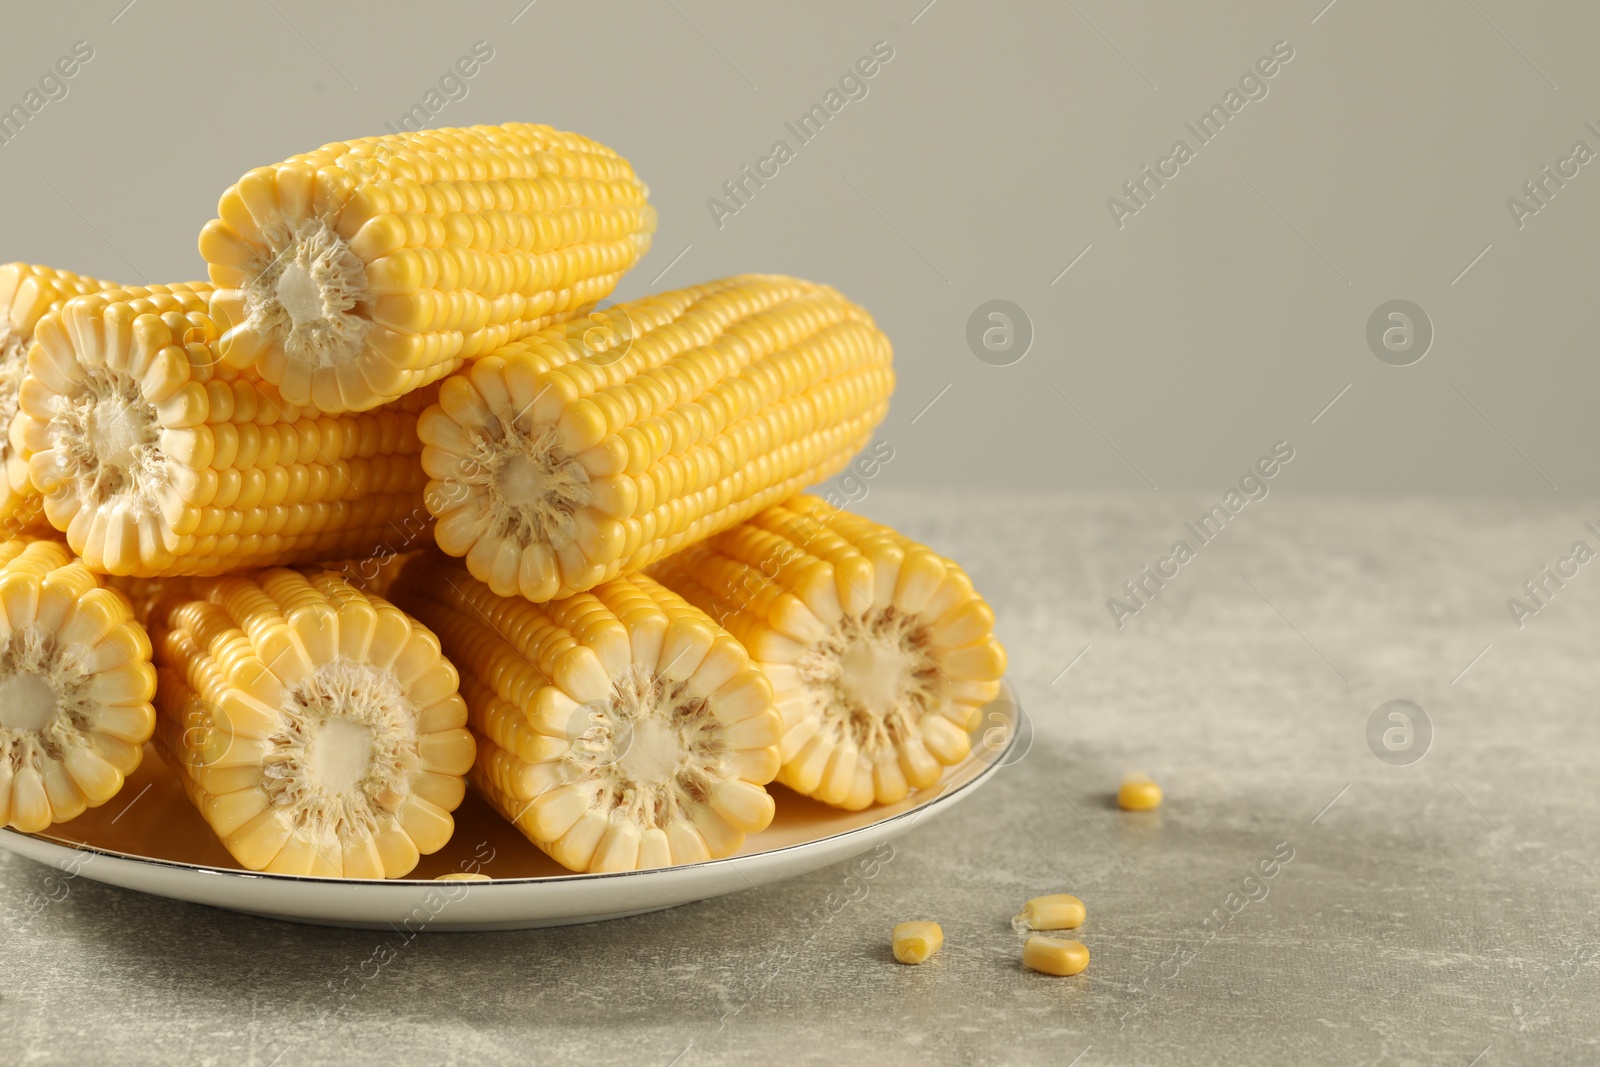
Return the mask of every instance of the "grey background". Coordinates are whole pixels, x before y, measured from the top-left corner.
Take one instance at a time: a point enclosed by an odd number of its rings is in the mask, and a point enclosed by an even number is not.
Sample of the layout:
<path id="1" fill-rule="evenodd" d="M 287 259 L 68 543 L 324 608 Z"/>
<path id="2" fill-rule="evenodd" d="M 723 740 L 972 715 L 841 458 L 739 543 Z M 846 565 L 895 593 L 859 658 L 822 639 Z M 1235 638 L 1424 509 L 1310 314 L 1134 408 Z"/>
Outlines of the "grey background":
<path id="1" fill-rule="evenodd" d="M 343 1009 L 329 986 L 373 952 L 374 937 L 248 919 L 72 880 L 65 898 L 15 922 L 50 886 L 45 868 L 0 854 L 3 1045 L 45 1063 L 1020 1063 L 1583 1063 L 1597 1059 L 1596 648 L 1600 585 L 1579 576 L 1519 629 L 1505 600 L 1596 522 L 1594 243 L 1600 164 L 1590 164 L 1519 232 L 1504 203 L 1600 119 L 1593 5 L 1463 3 L 973 4 L 737 5 L 678 0 L 384 6 L 293 3 L 197 7 L 120 1 L 12 14 L 0 39 L 0 104 L 20 97 L 78 39 L 97 55 L 0 155 L 0 254 L 135 281 L 199 277 L 195 239 L 221 191 L 247 168 L 394 122 L 481 38 L 496 54 L 437 124 L 529 119 L 589 133 L 629 156 L 650 185 L 662 221 L 655 248 L 618 297 L 751 269 L 830 281 L 871 309 L 896 343 L 900 390 L 882 432 L 896 452 L 854 506 L 961 560 L 993 605 L 1037 739 L 1031 753 L 955 812 L 908 835 L 864 899 L 820 927 L 806 917 L 839 890 L 848 867 L 652 916 L 559 931 L 427 937 Z M 1281 438 L 1296 456 L 1228 529 L 1119 630 L 1105 604 Z M 705 204 L 880 39 L 895 47 L 893 61 L 720 232 Z M 1105 204 L 1281 39 L 1296 58 L 1121 231 Z M 1022 974 L 1006 919 L 1026 896 L 1067 889 L 1088 901 L 1092 968 L 1070 981 Z M 1280 841 L 1297 857 L 1176 979 L 1142 984 Z M 1394 298 L 1425 308 L 1437 334 L 1425 360 L 1394 368 L 1367 349 L 1368 316 Z M 1020 363 L 990 367 L 966 347 L 969 314 L 992 298 L 1024 307 L 1036 338 Z M 1393 699 L 1414 700 L 1432 719 L 1433 748 L 1414 765 L 1388 766 L 1367 747 L 1369 715 Z M 925 968 L 897 968 L 884 948 L 892 923 L 916 916 L 944 921 L 948 947 Z M 1161 780 L 1169 797 L 1157 816 L 1124 816 L 1108 800 L 1120 774 L 1140 768 Z"/>
<path id="2" fill-rule="evenodd" d="M 383 132 L 480 39 L 495 56 L 433 120 L 439 126 L 524 119 L 587 132 L 626 154 L 649 184 L 662 221 L 653 252 L 621 286 L 620 298 L 749 269 L 830 281 L 871 310 L 895 342 L 900 386 L 883 434 L 897 449 L 886 483 L 903 488 L 1222 489 L 1278 438 L 1301 452 L 1283 490 L 1594 493 L 1595 276 L 1600 167 L 1588 166 L 1519 232 L 1505 202 L 1581 137 L 1600 150 L 1583 122 L 1600 119 L 1600 75 L 1591 55 L 1600 9 L 1580 3 L 1334 1 L 1185 4 L 900 2 L 739 5 L 680 0 L 580 4 L 572 0 L 364 5 L 281 1 L 188 8 L 162 0 L 29 8 L 0 39 L 0 102 L 15 102 L 74 40 L 89 40 L 96 56 L 0 155 L 0 254 L 127 280 L 176 281 L 204 275 L 194 242 L 222 190 L 246 170 L 337 139 Z M 1105 205 L 1281 39 L 1296 56 L 1149 205 L 1117 230 Z M 1363 340 L 1368 314 L 1390 298 L 1412 299 L 1429 313 L 1438 335 L 1426 360 L 1405 369 L 1379 363 Z M 1012 367 L 985 366 L 964 343 L 968 314 L 994 297 L 1018 303 L 1035 324 L 1033 351 Z M 810 145 L 784 130 L 880 39 L 896 54 Z M 719 231 L 705 202 L 783 137 L 797 156 Z"/>

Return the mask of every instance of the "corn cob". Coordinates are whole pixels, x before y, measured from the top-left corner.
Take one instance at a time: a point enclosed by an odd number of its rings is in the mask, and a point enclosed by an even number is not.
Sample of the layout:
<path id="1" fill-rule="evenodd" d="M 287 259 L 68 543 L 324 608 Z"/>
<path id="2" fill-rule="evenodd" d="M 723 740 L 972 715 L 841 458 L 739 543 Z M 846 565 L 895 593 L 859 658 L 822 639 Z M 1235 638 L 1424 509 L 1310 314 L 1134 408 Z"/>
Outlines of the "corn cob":
<path id="1" fill-rule="evenodd" d="M 498 593 L 542 602 L 587 589 L 725 529 L 842 469 L 885 415 L 893 382 L 890 344 L 865 312 L 828 287 L 777 276 L 739 276 L 616 306 L 597 324 L 587 320 L 553 327 L 470 365 L 442 383 L 438 402 L 419 419 L 429 509 L 438 519 L 434 537 L 446 554 L 465 557 L 470 572 Z"/>
<path id="2" fill-rule="evenodd" d="M 32 833 L 110 801 L 139 763 L 155 722 L 151 701 L 156 681 L 148 637 L 132 620 L 128 604 L 55 541 L 21 538 L 0 543 L 0 825 Z"/>
<path id="3" fill-rule="evenodd" d="M 911 789 L 932 786 L 942 770 L 966 757 L 982 705 L 996 697 L 1007 657 L 992 633 L 994 615 L 959 566 L 889 528 L 837 510 L 815 497 L 803 496 L 658 564 L 648 572 L 735 634 L 772 683 L 785 724 L 778 781 L 803 794 L 852 810 L 903 799 Z"/>
<path id="4" fill-rule="evenodd" d="M 462 362 L 544 327 L 609 294 L 619 277 L 647 252 L 656 221 L 644 185 L 617 153 L 587 138 L 538 125 L 513 124 L 393 134 L 334 144 L 246 174 L 221 196 L 217 218 L 204 228 L 199 243 L 219 295 L 219 317 L 228 320 L 221 354 L 233 366 L 252 365 L 291 402 L 331 413 L 367 410 L 443 376 Z"/>
<path id="5" fill-rule="evenodd" d="M 290 404 L 252 372 L 232 368 L 216 360 L 216 327 L 209 313 L 209 285 L 197 284 L 106 291 L 76 298 L 40 322 L 20 397 L 21 410 L 15 435 L 48 518 L 92 570 L 118 575 L 216 574 L 243 568 L 367 555 L 404 523 L 424 530 L 429 518 L 420 499 L 425 482 L 414 425 L 431 389 L 374 412 L 330 416 Z"/>
<path id="6" fill-rule="evenodd" d="M 9 431 L 18 410 L 18 395 L 26 370 L 26 357 L 37 323 L 47 312 L 58 309 L 63 301 L 76 295 L 117 287 L 113 284 L 46 267 L 13 262 L 0 267 L 0 460 L 5 472 L 0 481 L 0 522 L 9 535 L 30 529 L 49 529 L 43 517 L 42 502 L 29 481 L 27 465 L 10 439 Z"/>
<path id="7" fill-rule="evenodd" d="M 771 706 L 771 688 L 736 641 L 683 600 L 644 576 L 616 579 L 564 600 L 537 606 L 519 597 L 499 597 L 455 563 L 436 559 L 413 562 L 393 587 L 397 602 L 435 629 L 447 654 L 458 664 L 479 752 L 472 777 L 475 787 L 530 840 L 567 868 L 580 872 L 630 870 L 701 861 L 735 853 L 747 834 L 766 828 L 774 814 L 774 802 L 762 787 L 778 770 L 779 719 Z"/>
<path id="8" fill-rule="evenodd" d="M 362 594 L 336 575 L 275 569 L 250 579 L 236 576 L 194 581 L 195 599 L 177 598 L 161 606 L 153 633 L 159 677 L 157 742 L 191 799 L 234 858 L 249 870 L 350 878 L 400 878 L 449 840 L 475 750 L 455 672 L 432 633 L 385 601 Z"/>

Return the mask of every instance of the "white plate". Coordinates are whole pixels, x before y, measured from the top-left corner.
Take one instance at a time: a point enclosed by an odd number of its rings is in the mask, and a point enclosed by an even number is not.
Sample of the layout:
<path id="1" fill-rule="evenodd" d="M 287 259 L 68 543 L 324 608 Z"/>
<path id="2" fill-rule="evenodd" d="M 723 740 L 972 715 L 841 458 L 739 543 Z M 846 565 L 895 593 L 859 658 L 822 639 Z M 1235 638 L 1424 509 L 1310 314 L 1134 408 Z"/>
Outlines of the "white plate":
<path id="1" fill-rule="evenodd" d="M 447 847 L 422 862 L 411 878 L 385 881 L 333 879 L 249 872 L 234 864 L 159 759 L 151 753 L 113 802 L 35 836 L 0 829 L 0 847 L 60 869 L 64 878 L 80 877 L 152 894 L 262 916 L 315 924 L 371 929 L 403 925 L 409 930 L 498 930 L 592 922 L 657 910 L 776 882 L 860 855 L 903 834 L 924 818 L 958 804 L 998 769 L 1023 755 L 1032 736 L 1014 690 L 1006 683 L 999 698 L 985 709 L 971 755 L 934 785 L 896 804 L 854 813 L 835 809 L 773 785 L 778 812 L 770 828 L 750 837 L 734 857 L 677 867 L 607 874 L 573 874 L 559 867 L 472 794 L 456 813 L 456 831 Z M 475 870 L 491 877 L 490 882 L 435 881 L 442 874 Z"/>

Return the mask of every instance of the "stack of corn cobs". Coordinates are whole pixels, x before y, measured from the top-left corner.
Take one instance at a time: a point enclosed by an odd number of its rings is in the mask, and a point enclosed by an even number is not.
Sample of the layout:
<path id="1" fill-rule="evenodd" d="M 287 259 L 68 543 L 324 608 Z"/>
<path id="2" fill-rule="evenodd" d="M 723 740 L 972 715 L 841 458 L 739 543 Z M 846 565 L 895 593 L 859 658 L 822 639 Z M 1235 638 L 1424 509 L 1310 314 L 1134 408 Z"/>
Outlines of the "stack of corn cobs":
<path id="1" fill-rule="evenodd" d="M 210 281 L 134 287 L 16 263 L 0 269 L 0 412 L 6 435 L 0 553 L 0 824 L 34 833 L 111 800 L 152 743 L 229 853 L 246 869 L 343 878 L 400 878 L 449 840 L 468 783 L 539 848 L 572 871 L 620 871 L 727 857 L 775 817 L 769 782 L 848 810 L 900 801 L 966 757 L 980 707 L 996 696 L 1005 661 L 989 609 L 958 566 L 919 543 L 801 492 L 843 470 L 885 416 L 894 380 L 890 344 L 865 311 L 826 286 L 769 274 L 732 277 L 600 309 L 600 302 L 648 249 L 655 215 L 629 163 L 597 142 L 537 125 L 422 131 L 334 144 L 243 175 L 199 237 Z"/>

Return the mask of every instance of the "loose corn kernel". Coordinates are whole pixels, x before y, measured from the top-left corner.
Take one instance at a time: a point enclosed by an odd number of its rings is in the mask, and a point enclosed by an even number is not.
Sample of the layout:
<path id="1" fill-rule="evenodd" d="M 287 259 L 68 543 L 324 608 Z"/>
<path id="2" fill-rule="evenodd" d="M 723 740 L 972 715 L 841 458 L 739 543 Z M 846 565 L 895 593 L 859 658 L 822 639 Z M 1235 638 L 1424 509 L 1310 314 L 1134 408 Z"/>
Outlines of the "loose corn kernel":
<path id="1" fill-rule="evenodd" d="M 389 587 L 396 603 L 432 628 L 461 675 L 461 689 L 478 746 L 472 781 L 480 794 L 527 838 L 570 871 L 589 872 L 629 871 L 705 861 L 736 853 L 748 835 L 766 829 L 775 814 L 775 799 L 763 788 L 778 771 L 781 716 L 773 706 L 771 687 L 736 640 L 682 598 L 643 575 L 615 579 L 562 600 L 535 605 L 518 596 L 502 597 L 469 575 L 461 563 L 431 554 L 409 562 Z"/>
<path id="2" fill-rule="evenodd" d="M 914 965 L 922 963 L 939 951 L 943 943 L 943 935 L 940 923 L 929 921 L 911 921 L 898 924 L 893 929 L 892 939 L 894 956 L 901 963 Z"/>
<path id="3" fill-rule="evenodd" d="M 967 758 L 982 706 L 996 697 L 1007 659 L 993 633 L 994 615 L 958 565 L 894 530 L 836 509 L 816 497 L 800 496 L 756 514 L 743 524 L 657 563 L 647 572 L 713 617 L 739 639 L 771 681 L 785 722 L 779 782 L 802 794 L 851 811 L 895 802 L 938 781 L 943 769 Z"/>
<path id="4" fill-rule="evenodd" d="M 1087 968 L 1090 958 L 1089 950 L 1081 942 L 1036 934 L 1029 937 L 1024 947 L 1022 959 L 1024 966 L 1042 973 L 1059 976 L 1074 976 Z"/>
<path id="5" fill-rule="evenodd" d="M 865 311 L 828 287 L 781 276 L 746 275 L 649 296 L 535 334 L 476 361 L 447 378 L 417 424 L 436 543 L 497 594 L 544 602 L 592 588 L 715 535 L 843 469 L 886 415 L 894 378 L 890 343 Z"/>
<path id="6" fill-rule="evenodd" d="M 413 131 L 335 143 L 271 166 L 252 169 L 220 197 L 218 218 L 207 224 L 198 240 L 226 322 L 220 352 L 232 367 L 252 367 L 290 402 L 332 413 L 369 410 L 449 373 L 462 363 L 573 315 L 609 294 L 623 274 L 647 252 L 656 223 L 646 187 L 626 161 L 601 143 L 545 126 L 513 124 Z"/>
<path id="7" fill-rule="evenodd" d="M 1078 897 L 1068 894 L 1053 894 L 1030 899 L 1019 914 L 1012 919 L 1013 929 L 1019 932 L 1045 930 L 1074 929 L 1082 924 L 1086 915 L 1085 906 Z"/>
<path id="8" fill-rule="evenodd" d="M 492 880 L 488 875 L 475 872 L 454 872 L 439 876 L 433 880 L 442 881 L 469 882 L 488 882 Z"/>
<path id="9" fill-rule="evenodd" d="M 1158 784 L 1142 773 L 1130 773 L 1124 777 L 1118 791 L 1118 804 L 1122 809 L 1130 811 L 1148 811 L 1157 808 L 1162 800 L 1162 792 Z"/>

